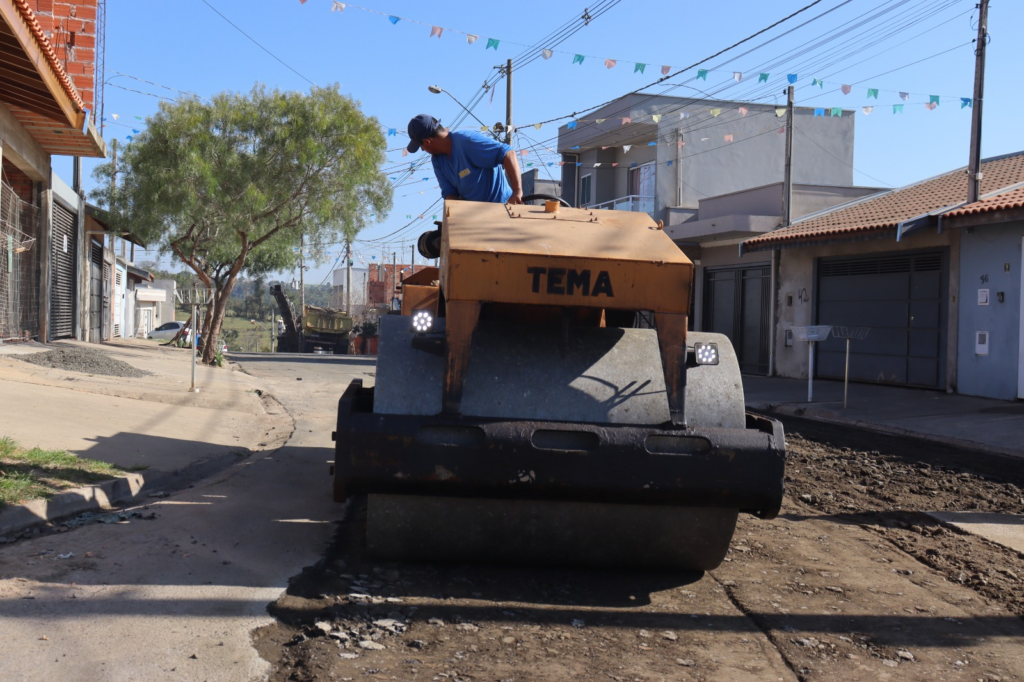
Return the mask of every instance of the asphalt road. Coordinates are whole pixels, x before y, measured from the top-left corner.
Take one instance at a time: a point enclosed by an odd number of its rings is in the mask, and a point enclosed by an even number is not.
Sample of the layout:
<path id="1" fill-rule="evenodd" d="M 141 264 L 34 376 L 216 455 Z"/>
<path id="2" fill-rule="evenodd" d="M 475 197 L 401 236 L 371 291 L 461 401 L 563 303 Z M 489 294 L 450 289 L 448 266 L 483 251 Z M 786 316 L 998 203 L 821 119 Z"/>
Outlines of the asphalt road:
<path id="1" fill-rule="evenodd" d="M 266 388 L 294 418 L 295 427 L 285 446 L 270 455 L 255 457 L 190 489 L 156 501 L 141 511 L 152 519 L 133 518 L 123 523 L 91 525 L 0 547 L 0 680 L 242 680 L 263 678 L 272 670 L 251 645 L 251 631 L 272 622 L 266 608 L 283 594 L 290 578 L 322 556 L 345 510 L 331 500 L 328 470 L 337 401 L 351 377 L 372 376 L 373 364 L 348 358 L 243 356 L 244 370 L 266 381 Z"/>

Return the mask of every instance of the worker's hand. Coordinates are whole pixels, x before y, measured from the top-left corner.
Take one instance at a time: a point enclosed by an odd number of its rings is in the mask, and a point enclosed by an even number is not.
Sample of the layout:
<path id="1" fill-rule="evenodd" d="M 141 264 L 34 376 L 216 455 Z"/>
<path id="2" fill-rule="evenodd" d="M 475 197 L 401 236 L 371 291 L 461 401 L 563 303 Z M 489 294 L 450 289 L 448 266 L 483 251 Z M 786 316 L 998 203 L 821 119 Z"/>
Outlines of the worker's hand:
<path id="1" fill-rule="evenodd" d="M 523 204 L 522 197 L 523 199 L 523 192 L 520 190 L 514 192 L 507 202 L 509 204 L 519 205 Z"/>

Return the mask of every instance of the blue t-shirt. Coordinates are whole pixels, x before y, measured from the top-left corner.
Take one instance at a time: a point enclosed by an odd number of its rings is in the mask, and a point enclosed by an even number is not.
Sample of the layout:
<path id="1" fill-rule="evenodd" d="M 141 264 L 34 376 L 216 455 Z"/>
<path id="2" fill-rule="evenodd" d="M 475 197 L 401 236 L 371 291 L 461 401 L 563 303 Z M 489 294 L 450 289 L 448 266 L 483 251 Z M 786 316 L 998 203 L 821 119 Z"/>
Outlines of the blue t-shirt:
<path id="1" fill-rule="evenodd" d="M 512 191 L 501 164 L 510 146 L 475 132 L 451 131 L 449 135 L 452 146 L 450 155 L 434 155 L 431 162 L 443 197 L 457 196 L 463 200 L 504 203 L 511 197 Z"/>

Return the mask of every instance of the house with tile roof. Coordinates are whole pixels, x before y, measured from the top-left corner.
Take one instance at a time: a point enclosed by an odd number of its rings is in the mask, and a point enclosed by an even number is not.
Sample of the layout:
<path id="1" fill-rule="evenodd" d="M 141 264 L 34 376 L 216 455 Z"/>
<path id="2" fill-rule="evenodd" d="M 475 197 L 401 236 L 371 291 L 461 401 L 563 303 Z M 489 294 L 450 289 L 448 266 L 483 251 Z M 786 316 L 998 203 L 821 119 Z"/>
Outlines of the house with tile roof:
<path id="1" fill-rule="evenodd" d="M 869 328 L 867 338 L 852 342 L 849 368 L 851 380 L 930 388 L 1003 399 L 1024 398 L 1024 317 L 1022 313 L 1022 250 L 1024 237 L 1024 151 L 982 161 L 981 200 L 968 205 L 965 167 L 899 188 L 883 191 L 805 216 L 788 225 L 742 241 L 741 254 L 778 253 L 778 269 L 775 281 L 775 365 L 778 375 L 807 378 L 808 365 L 806 344 L 793 339 L 793 327 L 828 325 Z M 832 338 L 819 344 L 816 377 L 843 378 L 845 342 Z"/>
<path id="2" fill-rule="evenodd" d="M 97 21 L 98 0 L 0 0 L 0 340 L 23 339 L 45 340 L 81 336 L 84 314 L 79 294 L 88 284 L 88 269 L 80 266 L 88 262 L 89 244 L 84 228 L 84 202 L 76 179 L 71 188 L 53 174 L 50 160 L 53 155 L 103 158 L 107 150 L 95 124 L 96 83 L 103 80 L 95 68 L 97 36 L 103 32 Z"/>

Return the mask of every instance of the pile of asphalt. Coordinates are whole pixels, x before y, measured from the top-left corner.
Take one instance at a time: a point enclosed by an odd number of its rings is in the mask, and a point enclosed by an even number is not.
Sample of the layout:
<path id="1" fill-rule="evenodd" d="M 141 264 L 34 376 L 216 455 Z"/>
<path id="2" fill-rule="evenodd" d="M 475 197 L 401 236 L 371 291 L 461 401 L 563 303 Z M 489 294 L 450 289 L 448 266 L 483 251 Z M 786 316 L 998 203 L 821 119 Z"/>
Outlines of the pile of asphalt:
<path id="1" fill-rule="evenodd" d="M 134 367 L 122 361 L 113 358 L 101 351 L 86 348 L 70 347 L 61 347 L 46 352 L 27 355 L 15 356 L 24 361 L 45 367 L 81 373 L 129 378 L 136 378 L 150 375 L 151 373 Z"/>

